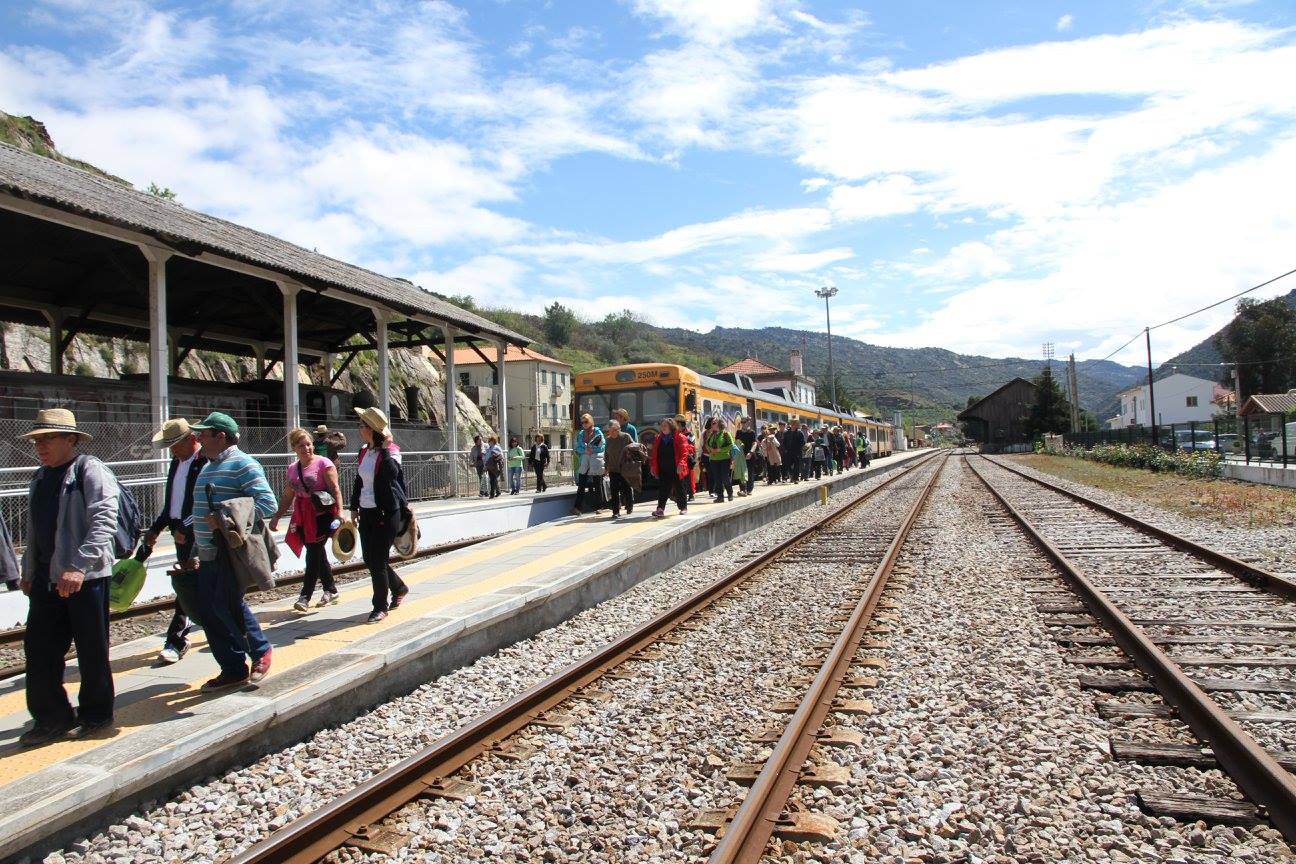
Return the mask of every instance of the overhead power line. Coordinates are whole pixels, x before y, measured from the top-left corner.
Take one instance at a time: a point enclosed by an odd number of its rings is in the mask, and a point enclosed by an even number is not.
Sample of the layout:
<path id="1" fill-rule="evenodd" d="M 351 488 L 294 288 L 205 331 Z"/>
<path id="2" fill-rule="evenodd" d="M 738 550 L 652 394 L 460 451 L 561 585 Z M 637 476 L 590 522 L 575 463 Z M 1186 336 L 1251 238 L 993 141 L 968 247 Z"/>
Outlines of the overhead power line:
<path id="1" fill-rule="evenodd" d="M 1296 273 L 1296 268 L 1284 273 L 1204 307 L 1148 328 L 1154 330 L 1173 324 L 1236 299 L 1272 284 L 1286 277 Z"/>

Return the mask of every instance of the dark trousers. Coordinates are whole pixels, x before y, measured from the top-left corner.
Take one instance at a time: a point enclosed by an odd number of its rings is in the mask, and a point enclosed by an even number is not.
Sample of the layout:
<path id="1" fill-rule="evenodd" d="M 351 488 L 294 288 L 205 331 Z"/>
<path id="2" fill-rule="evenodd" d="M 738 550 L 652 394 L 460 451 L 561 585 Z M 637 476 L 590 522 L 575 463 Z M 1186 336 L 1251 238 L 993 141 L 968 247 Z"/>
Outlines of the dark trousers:
<path id="1" fill-rule="evenodd" d="M 731 475 L 732 465 L 729 460 L 709 460 L 708 475 L 711 479 L 710 491 L 717 500 L 724 499 L 727 493 L 728 501 L 733 499 L 732 479 Z"/>
<path id="2" fill-rule="evenodd" d="M 815 461 L 813 464 L 813 468 L 814 478 L 817 480 L 821 479 L 822 474 L 825 467 L 825 463 L 821 461 Z M 831 469 L 829 469 L 829 473 L 831 473 Z"/>
<path id="3" fill-rule="evenodd" d="M 602 475 L 580 474 L 577 478 L 577 489 L 574 508 L 580 510 L 584 501 L 585 492 L 589 490 L 592 494 L 596 511 L 602 509 L 604 503 L 602 495 Z"/>
<path id="4" fill-rule="evenodd" d="M 201 561 L 197 570 L 178 574 L 172 578 L 178 601 L 194 621 L 203 628 L 213 655 L 223 673 L 233 675 L 247 673 L 247 657 L 255 661 L 271 650 L 271 646 L 239 589 L 236 578 L 228 563 L 219 559 L 215 561 Z"/>
<path id="5" fill-rule="evenodd" d="M 789 480 L 794 483 L 799 482 L 800 478 L 801 458 L 798 456 L 785 456 L 783 468 L 785 479 Z"/>
<path id="6" fill-rule="evenodd" d="M 767 485 L 771 485 L 779 480 L 781 469 L 781 465 L 778 465 L 767 463 L 766 469 L 767 477 Z"/>
<path id="7" fill-rule="evenodd" d="M 618 474 L 610 475 L 611 507 L 614 515 L 618 515 L 623 504 L 627 512 L 631 512 L 634 501 L 634 492 L 629 483 L 624 477 Z"/>
<path id="8" fill-rule="evenodd" d="M 544 477 L 544 467 L 533 467 L 536 479 L 536 492 L 543 492 L 547 490 L 547 484 Z"/>
<path id="9" fill-rule="evenodd" d="M 671 473 L 660 478 L 658 495 L 657 510 L 663 510 L 669 497 L 673 499 L 681 511 L 685 510 L 687 505 L 686 496 L 686 485 L 688 481 L 679 479 L 675 474 Z"/>
<path id="10" fill-rule="evenodd" d="M 167 630 L 164 644 L 182 653 L 187 649 L 187 635 L 195 628 L 182 606 L 177 595 L 176 608 Z M 193 528 L 185 526 L 181 520 L 170 519 L 168 528 L 174 533 L 182 533 L 186 540 L 176 543 L 176 556 L 178 564 L 184 564 L 192 560 L 194 552 Z"/>
<path id="11" fill-rule="evenodd" d="M 39 577 L 32 582 L 29 598 L 29 611 L 24 639 L 27 707 L 37 725 L 56 725 L 78 719 L 85 724 L 109 721 L 113 716 L 114 687 L 109 659 L 108 618 L 108 578 L 86 580 L 77 592 L 66 598 L 60 597 L 47 579 Z M 77 651 L 77 663 L 81 680 L 78 700 L 79 710 L 75 716 L 63 685 L 66 653 L 74 643 Z"/>
<path id="12" fill-rule="evenodd" d="M 401 596 L 409 590 L 390 565 L 390 551 L 399 525 L 386 523 L 377 508 L 361 508 L 358 532 L 362 546 L 363 560 L 370 572 L 373 588 L 373 611 L 389 611 L 389 596 Z M 392 518 L 391 523 L 398 521 Z"/>
<path id="13" fill-rule="evenodd" d="M 500 475 L 492 471 L 488 471 L 489 483 L 489 497 L 492 498 L 500 496 Z"/>
<path id="14" fill-rule="evenodd" d="M 304 576 L 301 591 L 301 596 L 307 598 L 312 596 L 317 581 L 321 582 L 325 593 L 336 593 L 336 586 L 331 571 L 331 567 L 326 552 L 326 541 L 305 545 L 305 561 Z"/>

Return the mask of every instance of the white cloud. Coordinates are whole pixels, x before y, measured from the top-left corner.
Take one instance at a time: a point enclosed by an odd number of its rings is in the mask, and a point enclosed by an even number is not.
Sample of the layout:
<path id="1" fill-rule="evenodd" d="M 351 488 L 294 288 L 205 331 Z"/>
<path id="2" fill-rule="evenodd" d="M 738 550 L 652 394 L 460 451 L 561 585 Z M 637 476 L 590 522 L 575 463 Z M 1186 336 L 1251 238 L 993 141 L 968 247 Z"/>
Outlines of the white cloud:
<path id="1" fill-rule="evenodd" d="M 1074 16 L 1069 13 L 1061 15 L 1055 25 L 1055 29 L 1059 32 L 1065 32 L 1070 30 L 1074 23 Z"/>
<path id="2" fill-rule="evenodd" d="M 743 99 L 755 91 L 759 76 L 755 65 L 748 56 L 729 46 L 692 43 L 678 49 L 649 54 L 633 71 L 625 110 L 632 118 L 645 125 L 649 133 L 664 139 L 673 146 L 719 146 L 727 141 L 725 132 Z"/>
<path id="3" fill-rule="evenodd" d="M 834 188 L 828 197 L 828 205 L 837 219 L 849 221 L 898 215 L 915 212 L 931 199 L 928 195 L 919 191 L 918 185 L 910 176 L 897 174 L 874 179 L 860 186 L 840 185 Z"/>
<path id="4" fill-rule="evenodd" d="M 664 260 L 751 240 L 777 241 L 819 233 L 830 226 L 829 212 L 820 208 L 791 208 L 782 210 L 753 210 L 711 222 L 693 224 L 670 230 L 649 239 L 623 242 L 575 240 L 514 246 L 510 251 L 550 261 L 574 259 L 613 264 L 642 264 Z"/>
<path id="5" fill-rule="evenodd" d="M 772 0 L 635 0 L 634 7 L 639 14 L 662 20 L 673 32 L 699 42 L 714 43 L 728 42 L 779 25 Z"/>
<path id="6" fill-rule="evenodd" d="M 802 272 L 819 271 L 831 264 L 855 257 L 853 250 L 847 247 L 838 247 L 815 252 L 771 252 L 753 257 L 747 265 L 755 271 L 779 272 Z"/>

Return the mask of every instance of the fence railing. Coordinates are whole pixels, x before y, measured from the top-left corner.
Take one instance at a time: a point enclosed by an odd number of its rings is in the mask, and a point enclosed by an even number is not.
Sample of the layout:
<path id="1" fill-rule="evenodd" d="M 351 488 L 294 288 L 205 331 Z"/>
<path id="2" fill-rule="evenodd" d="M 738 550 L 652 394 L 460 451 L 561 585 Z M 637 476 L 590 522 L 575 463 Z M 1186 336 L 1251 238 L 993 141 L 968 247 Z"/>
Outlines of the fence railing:
<path id="1" fill-rule="evenodd" d="M 479 490 L 478 475 L 466 452 L 406 450 L 401 455 L 403 472 L 410 501 L 424 501 L 457 497 L 477 497 Z M 123 484 L 129 487 L 139 503 L 145 519 L 151 521 L 164 505 L 165 473 L 170 459 L 157 458 L 106 462 Z M 37 466 L 0 468 L 0 514 L 16 547 L 25 547 L 27 540 L 27 494 L 31 476 Z M 297 459 L 292 453 L 252 454 L 262 467 L 277 497 L 285 490 L 288 469 Z M 575 482 L 571 449 L 550 449 L 550 466 L 545 473 L 546 483 L 552 487 Z M 340 454 L 339 482 L 345 501 L 349 496 L 357 471 L 357 452 Z M 520 486 L 523 491 L 534 491 L 536 477 L 529 466 L 524 465 Z M 500 481 L 501 493 L 509 493 L 507 470 Z"/>
<path id="2" fill-rule="evenodd" d="M 1223 417 L 1208 421 L 1158 425 L 1154 442 L 1153 430 L 1146 426 L 1133 426 L 1120 429 L 1064 434 L 1066 445 L 1088 448 L 1101 443 L 1153 444 L 1168 450 L 1209 450 L 1217 452 L 1226 460 L 1249 464 L 1296 465 L 1296 422 L 1282 414 L 1257 414 L 1240 418 Z"/>

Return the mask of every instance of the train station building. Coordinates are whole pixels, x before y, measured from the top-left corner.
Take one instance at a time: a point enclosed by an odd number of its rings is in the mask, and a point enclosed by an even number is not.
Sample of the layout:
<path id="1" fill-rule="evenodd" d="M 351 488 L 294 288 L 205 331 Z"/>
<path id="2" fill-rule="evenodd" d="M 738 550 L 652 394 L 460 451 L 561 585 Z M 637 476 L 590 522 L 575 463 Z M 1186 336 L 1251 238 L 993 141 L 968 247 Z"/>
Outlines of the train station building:
<path id="1" fill-rule="evenodd" d="M 6 145 L 0 145 L 0 319 L 49 330 L 49 374 L 34 389 L 0 401 L 0 420 L 24 421 L 38 408 L 59 405 L 74 408 L 83 427 L 118 444 L 116 451 L 95 454 L 112 459 L 125 450 L 123 440 L 160 426 L 171 414 L 230 409 L 241 422 L 269 432 L 255 443 L 281 450 L 285 431 L 301 424 L 335 421 L 354 427 L 350 396 L 331 387 L 346 368 L 364 354 L 376 365 L 376 391 L 367 398 L 392 415 L 391 348 L 428 349 L 444 364 L 444 392 L 430 399 L 422 427 L 435 426 L 435 414 L 449 419 L 435 439 L 438 449 L 457 452 L 455 349 L 487 347 L 501 359 L 509 346 L 524 347 L 528 338 L 454 305 L 403 279 L 385 276 L 132 188 L 120 181 Z M 147 347 L 137 380 L 107 380 L 65 375 L 64 354 L 78 334 L 131 340 Z M 195 350 L 253 359 L 259 380 L 224 386 L 177 378 L 179 366 Z M 404 395 L 407 425 L 421 416 Z M 500 360 L 500 399 L 506 400 L 507 379 Z"/>

